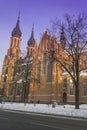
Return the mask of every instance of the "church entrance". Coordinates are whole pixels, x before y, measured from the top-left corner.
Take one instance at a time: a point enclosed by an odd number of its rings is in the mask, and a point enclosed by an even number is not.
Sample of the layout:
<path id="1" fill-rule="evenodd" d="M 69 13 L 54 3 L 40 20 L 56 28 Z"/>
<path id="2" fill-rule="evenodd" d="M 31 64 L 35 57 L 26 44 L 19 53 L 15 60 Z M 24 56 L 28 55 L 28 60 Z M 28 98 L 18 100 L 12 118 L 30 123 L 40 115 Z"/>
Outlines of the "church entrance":
<path id="1" fill-rule="evenodd" d="M 67 101 L 67 95 L 64 91 L 63 96 L 63 103 L 66 103 Z"/>

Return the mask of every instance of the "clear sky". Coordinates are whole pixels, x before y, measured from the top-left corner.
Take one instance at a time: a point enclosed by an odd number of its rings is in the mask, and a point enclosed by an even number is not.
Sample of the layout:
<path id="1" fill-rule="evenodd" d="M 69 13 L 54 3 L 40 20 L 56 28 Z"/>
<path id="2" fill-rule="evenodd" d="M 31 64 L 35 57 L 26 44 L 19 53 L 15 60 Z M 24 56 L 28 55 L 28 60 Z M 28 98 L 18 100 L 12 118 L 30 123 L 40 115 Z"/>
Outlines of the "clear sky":
<path id="1" fill-rule="evenodd" d="M 7 54 L 7 49 L 9 48 L 10 42 L 11 33 L 16 24 L 17 19 L 19 11 L 20 9 L 20 25 L 22 33 L 21 49 L 24 50 L 26 50 L 27 44 L 27 42 L 30 36 L 33 24 L 34 24 L 35 36 L 35 37 L 39 43 L 39 40 L 41 36 L 45 29 L 49 27 L 50 25 L 50 21 L 54 19 L 56 17 L 58 17 L 58 19 L 62 19 L 62 18 L 66 13 L 71 14 L 78 14 L 79 12 L 86 11 L 87 13 L 87 0 L 0 0 L 0 69 L 1 69 L 3 62 L 5 54 Z"/>

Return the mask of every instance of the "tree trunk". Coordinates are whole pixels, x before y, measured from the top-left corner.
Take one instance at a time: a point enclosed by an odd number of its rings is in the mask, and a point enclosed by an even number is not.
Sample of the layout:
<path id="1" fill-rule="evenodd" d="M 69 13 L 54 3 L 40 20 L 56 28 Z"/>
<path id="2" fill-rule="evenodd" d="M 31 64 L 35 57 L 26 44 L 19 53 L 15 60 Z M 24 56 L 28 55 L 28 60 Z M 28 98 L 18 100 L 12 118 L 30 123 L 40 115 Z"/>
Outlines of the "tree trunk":
<path id="1" fill-rule="evenodd" d="M 79 109 L 79 56 L 76 61 L 75 67 L 76 69 L 76 77 L 75 90 L 75 109 Z"/>
<path id="2" fill-rule="evenodd" d="M 75 91 L 75 109 L 79 109 L 79 84 L 77 82 L 75 88 L 76 88 Z"/>

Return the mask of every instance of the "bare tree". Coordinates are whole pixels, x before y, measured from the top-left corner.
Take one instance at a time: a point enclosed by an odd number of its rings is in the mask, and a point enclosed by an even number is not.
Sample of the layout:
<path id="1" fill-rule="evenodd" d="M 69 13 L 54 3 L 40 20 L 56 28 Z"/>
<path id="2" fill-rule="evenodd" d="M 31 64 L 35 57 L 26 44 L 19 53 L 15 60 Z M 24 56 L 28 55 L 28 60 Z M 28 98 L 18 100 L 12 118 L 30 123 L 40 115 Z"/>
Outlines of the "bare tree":
<path id="1" fill-rule="evenodd" d="M 54 21 L 52 26 L 57 32 L 59 27 L 59 33 L 61 30 L 60 37 L 60 44 L 56 45 L 59 46 L 55 48 L 55 41 L 54 43 L 53 39 L 55 39 L 53 35 L 52 37 L 52 42 L 51 47 L 49 47 L 49 51 L 52 59 L 59 63 L 63 69 L 69 74 L 72 80 L 75 87 L 75 108 L 78 109 L 79 109 L 79 86 L 80 82 L 79 77 L 80 79 L 80 73 L 83 68 L 83 60 L 82 56 L 85 54 L 85 50 L 87 50 L 87 41 L 86 43 L 87 37 L 87 18 L 85 14 L 83 13 L 80 14 L 76 16 L 65 15 L 65 19 L 64 23 L 61 24 L 60 25 L 58 20 Z M 60 46 L 62 46 L 62 50 L 61 48 Z"/>

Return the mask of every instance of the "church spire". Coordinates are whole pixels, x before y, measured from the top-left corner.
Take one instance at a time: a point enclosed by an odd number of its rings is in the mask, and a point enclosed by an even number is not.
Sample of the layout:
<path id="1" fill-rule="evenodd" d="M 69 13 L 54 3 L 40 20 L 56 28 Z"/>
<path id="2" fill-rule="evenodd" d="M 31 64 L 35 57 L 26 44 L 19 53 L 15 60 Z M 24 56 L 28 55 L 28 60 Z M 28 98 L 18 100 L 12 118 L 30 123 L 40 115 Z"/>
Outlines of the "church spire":
<path id="1" fill-rule="evenodd" d="M 20 38 L 22 34 L 20 28 L 20 11 L 18 17 L 16 25 L 17 26 L 13 29 L 12 33 L 12 37 L 16 37 Z"/>
<path id="2" fill-rule="evenodd" d="M 62 48 L 65 49 L 66 41 L 64 29 L 63 23 L 61 29 L 60 41 L 62 45 Z"/>
<path id="3" fill-rule="evenodd" d="M 31 34 L 31 38 L 34 39 L 34 25 L 33 25 Z"/>
<path id="4" fill-rule="evenodd" d="M 34 36 L 34 24 L 32 28 L 31 36 L 27 43 L 29 47 L 30 46 L 34 46 L 36 44 Z"/>

